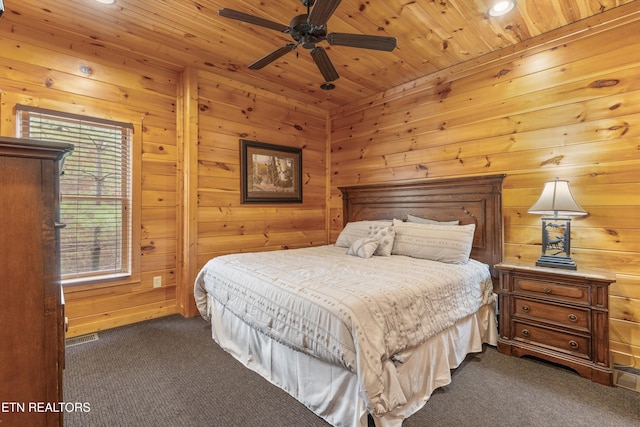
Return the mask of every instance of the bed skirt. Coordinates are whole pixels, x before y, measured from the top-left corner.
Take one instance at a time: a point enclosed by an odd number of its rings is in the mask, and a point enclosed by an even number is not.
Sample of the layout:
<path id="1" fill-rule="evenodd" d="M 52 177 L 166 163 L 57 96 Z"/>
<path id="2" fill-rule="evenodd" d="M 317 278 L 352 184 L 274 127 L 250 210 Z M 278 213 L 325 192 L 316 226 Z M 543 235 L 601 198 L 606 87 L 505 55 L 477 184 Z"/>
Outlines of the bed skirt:
<path id="1" fill-rule="evenodd" d="M 213 339 L 226 351 L 247 367 L 288 393 L 330 424 L 337 427 L 367 427 L 368 412 L 360 394 L 356 374 L 344 367 L 328 363 L 292 349 L 256 331 L 211 298 L 207 297 L 211 319 Z M 403 396 L 406 403 L 381 417 L 373 417 L 376 427 L 400 427 L 403 420 L 422 408 L 434 390 L 451 382 L 451 369 L 458 367 L 469 353 L 481 352 L 483 344 L 497 345 L 497 328 L 495 307 L 494 303 L 480 307 L 479 311 L 459 321 L 454 325 L 430 339 L 418 347 L 398 354 L 395 365 L 389 361 L 384 372 L 390 384 Z"/>

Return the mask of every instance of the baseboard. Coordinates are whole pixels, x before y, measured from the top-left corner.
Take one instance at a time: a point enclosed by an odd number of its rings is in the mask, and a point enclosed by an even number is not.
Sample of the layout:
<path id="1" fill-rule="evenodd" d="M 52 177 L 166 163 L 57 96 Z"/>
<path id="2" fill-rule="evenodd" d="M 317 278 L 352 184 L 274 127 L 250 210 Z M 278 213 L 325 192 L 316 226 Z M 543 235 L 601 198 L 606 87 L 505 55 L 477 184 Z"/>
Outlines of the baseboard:
<path id="1" fill-rule="evenodd" d="M 112 312 L 108 315 L 96 316 L 91 316 L 87 318 L 70 318 L 69 328 L 66 334 L 67 339 L 74 337 L 102 331 L 113 328 L 166 316 L 176 314 L 175 302 L 166 306 L 154 304 L 149 304 L 150 309 L 146 310 L 140 310 L 140 307 L 136 307 L 135 310 L 121 310 L 116 312 Z"/>

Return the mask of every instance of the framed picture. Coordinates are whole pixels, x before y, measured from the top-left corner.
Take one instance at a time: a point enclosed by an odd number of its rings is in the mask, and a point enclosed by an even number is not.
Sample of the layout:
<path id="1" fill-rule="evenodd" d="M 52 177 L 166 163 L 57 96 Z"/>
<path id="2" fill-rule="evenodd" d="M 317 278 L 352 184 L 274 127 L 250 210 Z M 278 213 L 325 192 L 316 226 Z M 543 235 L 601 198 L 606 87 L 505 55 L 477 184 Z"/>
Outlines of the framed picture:
<path id="1" fill-rule="evenodd" d="M 302 203 L 302 150 L 298 148 L 288 147 L 246 140 L 240 140 L 241 146 L 241 179 L 242 203 L 275 203 L 279 202 Z"/>

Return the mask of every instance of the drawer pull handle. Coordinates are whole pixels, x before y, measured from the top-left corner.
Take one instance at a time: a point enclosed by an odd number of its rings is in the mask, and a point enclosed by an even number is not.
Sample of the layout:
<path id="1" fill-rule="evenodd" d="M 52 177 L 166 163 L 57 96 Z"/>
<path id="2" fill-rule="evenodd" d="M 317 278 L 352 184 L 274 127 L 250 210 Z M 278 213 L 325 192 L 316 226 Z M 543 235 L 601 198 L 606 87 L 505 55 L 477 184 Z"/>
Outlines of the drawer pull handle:
<path id="1" fill-rule="evenodd" d="M 522 310 L 527 313 L 531 310 L 530 309 L 528 305 L 524 305 L 523 307 L 522 305 Z"/>
<path id="2" fill-rule="evenodd" d="M 569 341 L 569 345 L 571 348 L 575 350 L 578 349 L 579 346 L 577 342 L 572 340 L 573 341 Z"/>
<path id="3" fill-rule="evenodd" d="M 576 322 L 578 318 L 577 317 L 575 314 L 570 314 L 569 313 L 568 318 L 571 322 Z"/>
<path id="4" fill-rule="evenodd" d="M 523 336 L 528 337 L 530 336 L 530 333 L 528 329 L 523 329 L 522 332 Z"/>
<path id="5" fill-rule="evenodd" d="M 544 288 L 544 292 L 547 294 L 550 294 L 551 293 L 551 289 L 547 287 L 548 288 Z"/>
<path id="6" fill-rule="evenodd" d="M 56 222 L 55 221 L 54 228 L 58 229 L 62 229 L 66 227 L 67 225 L 66 223 Z"/>

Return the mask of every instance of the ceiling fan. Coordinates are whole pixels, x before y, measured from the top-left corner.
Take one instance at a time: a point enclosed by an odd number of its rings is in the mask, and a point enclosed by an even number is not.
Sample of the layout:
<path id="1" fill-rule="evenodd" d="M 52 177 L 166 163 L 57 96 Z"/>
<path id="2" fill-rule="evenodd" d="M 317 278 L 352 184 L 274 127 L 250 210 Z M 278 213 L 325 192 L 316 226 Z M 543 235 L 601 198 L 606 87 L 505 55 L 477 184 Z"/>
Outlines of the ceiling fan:
<path id="1" fill-rule="evenodd" d="M 385 51 L 392 51 L 396 46 L 396 38 L 380 36 L 340 33 L 327 33 L 327 22 L 342 0 L 301 0 L 303 5 L 307 8 L 307 13 L 295 16 L 288 26 L 265 19 L 231 9 L 223 8 L 218 11 L 220 16 L 271 29 L 290 35 L 296 43 L 289 43 L 268 54 L 249 65 L 250 69 L 256 70 L 260 69 L 281 57 L 287 53 L 294 50 L 300 45 L 304 48 L 309 50 L 312 58 L 327 83 L 338 79 L 339 75 L 323 47 L 316 44 L 325 40 L 331 45 L 346 46 Z"/>

